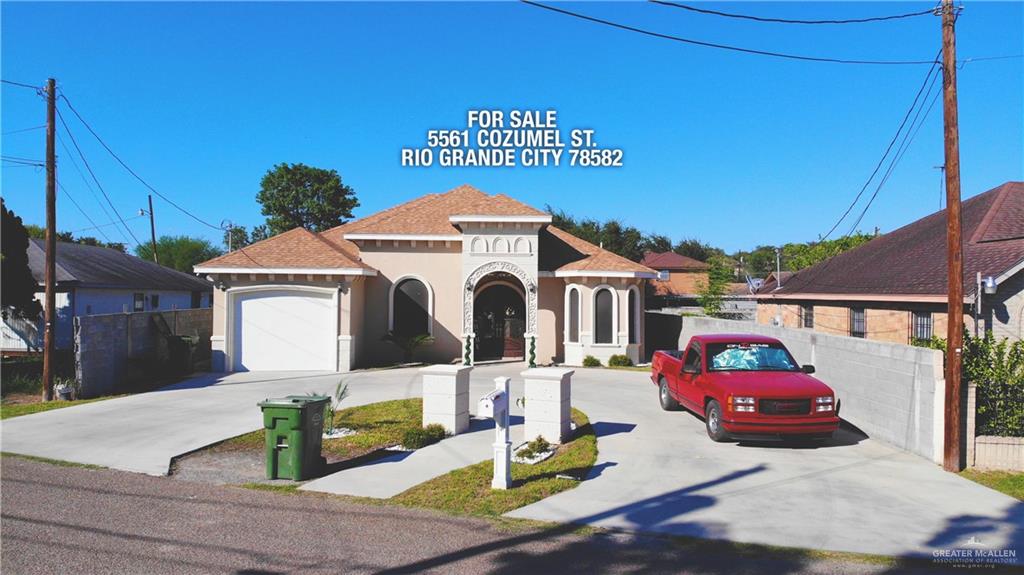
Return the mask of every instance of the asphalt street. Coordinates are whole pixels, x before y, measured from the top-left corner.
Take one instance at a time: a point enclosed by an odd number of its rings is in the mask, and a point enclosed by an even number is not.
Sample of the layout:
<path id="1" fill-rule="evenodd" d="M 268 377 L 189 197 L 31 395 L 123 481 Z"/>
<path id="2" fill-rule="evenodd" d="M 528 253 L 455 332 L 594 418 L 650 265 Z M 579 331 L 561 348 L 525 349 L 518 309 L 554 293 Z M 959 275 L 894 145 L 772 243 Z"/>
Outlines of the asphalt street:
<path id="1" fill-rule="evenodd" d="M 56 573 L 60 572 L 138 574 L 226 573 L 239 575 L 430 572 L 449 573 L 677 573 L 867 574 L 904 572 L 901 568 L 844 559 L 814 558 L 796 554 L 758 554 L 729 543 L 688 542 L 625 533 L 573 534 L 568 527 L 500 527 L 490 521 L 393 506 L 355 503 L 335 497 L 310 494 L 293 495 L 254 491 L 236 487 L 220 487 L 112 470 L 64 467 L 12 457 L 2 457 L 2 508 L 0 569 L 7 575 Z M 913 572 L 933 572 L 915 567 Z"/>

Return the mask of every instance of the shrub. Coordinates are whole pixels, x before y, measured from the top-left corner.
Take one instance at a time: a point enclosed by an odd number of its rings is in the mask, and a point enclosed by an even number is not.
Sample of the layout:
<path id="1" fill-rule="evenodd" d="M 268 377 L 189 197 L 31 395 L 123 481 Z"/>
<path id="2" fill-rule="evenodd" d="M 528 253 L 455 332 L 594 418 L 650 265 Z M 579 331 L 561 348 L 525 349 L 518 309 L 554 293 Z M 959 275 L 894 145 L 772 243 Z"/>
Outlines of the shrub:
<path id="1" fill-rule="evenodd" d="M 404 433 L 402 441 L 403 446 L 410 449 L 418 449 L 437 442 L 444 438 L 447 434 L 445 428 L 439 424 L 431 424 L 421 428 L 413 428 L 409 429 Z"/>
<path id="2" fill-rule="evenodd" d="M 583 361 L 583 367 L 599 367 L 603 364 L 596 358 L 588 354 Z"/>
<path id="3" fill-rule="evenodd" d="M 551 449 L 551 444 L 546 439 L 541 436 L 539 436 L 527 444 L 517 452 L 517 456 L 526 459 L 532 458 L 539 454 L 546 452 Z"/>
<path id="4" fill-rule="evenodd" d="M 633 365 L 632 361 L 627 355 L 621 354 L 615 354 L 610 357 L 607 364 L 611 367 L 629 367 Z"/>
<path id="5" fill-rule="evenodd" d="M 982 337 L 974 337 L 965 331 L 964 336 L 962 367 L 962 380 L 964 384 L 973 383 L 977 385 L 976 410 L 976 435 L 986 435 L 1020 437 L 1024 436 L 1024 341 L 1010 342 L 1006 337 L 997 342 L 990 330 Z M 916 340 L 915 345 L 946 351 L 946 341 L 942 338 L 934 337 L 930 340 Z"/>

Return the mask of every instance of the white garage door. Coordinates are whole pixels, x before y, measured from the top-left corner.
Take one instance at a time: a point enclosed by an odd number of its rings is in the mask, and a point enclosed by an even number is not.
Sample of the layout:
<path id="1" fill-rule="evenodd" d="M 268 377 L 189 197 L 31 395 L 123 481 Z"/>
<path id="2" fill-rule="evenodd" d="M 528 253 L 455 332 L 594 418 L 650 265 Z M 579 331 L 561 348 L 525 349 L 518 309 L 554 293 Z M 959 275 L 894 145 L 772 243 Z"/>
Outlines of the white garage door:
<path id="1" fill-rule="evenodd" d="M 237 294 L 234 305 L 234 371 L 300 370 L 336 370 L 337 336 L 337 311 L 332 294 L 295 290 L 282 289 Z"/>

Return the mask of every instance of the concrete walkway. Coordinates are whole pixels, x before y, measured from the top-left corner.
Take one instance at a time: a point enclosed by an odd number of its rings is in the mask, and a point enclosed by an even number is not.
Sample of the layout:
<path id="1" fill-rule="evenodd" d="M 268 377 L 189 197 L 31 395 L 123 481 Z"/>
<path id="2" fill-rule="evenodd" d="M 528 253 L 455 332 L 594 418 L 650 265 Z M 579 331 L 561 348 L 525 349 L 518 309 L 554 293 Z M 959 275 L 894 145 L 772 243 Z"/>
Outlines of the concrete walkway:
<path id="1" fill-rule="evenodd" d="M 299 489 L 337 494 L 386 499 L 397 495 L 419 484 L 454 470 L 477 463 L 490 457 L 495 436 L 493 420 L 472 418 L 469 431 L 412 452 L 399 452 L 362 466 L 346 469 L 305 484 Z M 522 442 L 523 429 L 522 418 L 518 417 L 519 425 L 513 424 L 510 429 L 513 446 Z"/>
<path id="2" fill-rule="evenodd" d="M 960 547 L 973 536 L 987 549 L 1014 549 L 1024 557 L 1024 503 L 943 471 L 929 461 L 849 432 L 815 449 L 800 449 L 781 445 L 715 444 L 706 437 L 701 420 L 686 412 L 663 412 L 658 405 L 656 389 L 642 372 L 579 369 L 573 381 L 573 404 L 588 415 L 598 435 L 599 457 L 591 477 L 576 488 L 513 512 L 511 516 L 761 543 L 832 550 L 907 555 Z M 5 420 L 1 423 L 2 450 L 165 475 L 172 457 L 260 427 L 260 414 L 254 403 L 268 396 L 333 390 L 339 374 L 238 374 L 219 379 L 208 377 L 166 390 Z M 420 395 L 420 383 L 416 369 L 346 373 L 350 394 L 346 407 Z M 471 402 L 493 389 L 494 376 L 512 376 L 511 396 L 522 396 L 521 363 L 477 366 L 471 380 Z M 410 457 L 390 463 L 386 476 L 428 472 L 426 459 Z M 466 465 L 489 458 L 490 431 L 479 432 L 484 453 L 463 453 Z M 472 433 L 464 439 L 447 439 L 435 448 L 436 454 L 455 441 L 471 441 Z M 437 475 L 456 463 L 451 458 L 441 458 Z"/>

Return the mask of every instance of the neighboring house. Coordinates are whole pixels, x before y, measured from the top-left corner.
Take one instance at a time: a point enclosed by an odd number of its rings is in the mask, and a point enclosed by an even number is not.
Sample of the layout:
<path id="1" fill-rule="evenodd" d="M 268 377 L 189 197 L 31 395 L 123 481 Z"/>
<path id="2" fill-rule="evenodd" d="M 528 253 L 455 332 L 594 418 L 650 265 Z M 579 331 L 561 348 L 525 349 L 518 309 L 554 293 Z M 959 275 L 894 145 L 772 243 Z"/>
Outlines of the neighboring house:
<path id="1" fill-rule="evenodd" d="M 758 322 L 812 329 L 824 332 L 892 342 L 905 343 L 934 336 L 945 337 L 947 329 L 947 282 L 946 213 L 944 209 L 816 265 L 788 276 L 783 273 L 781 289 L 771 277 L 758 292 Z M 964 322 L 968 332 L 992 330 L 996 338 L 1024 339 L 1024 182 L 1010 182 L 962 202 Z M 978 326 L 973 319 L 979 273 L 982 278 L 992 277 L 997 285 L 996 293 L 991 296 L 982 292 Z"/>
<path id="2" fill-rule="evenodd" d="M 644 281 L 656 276 L 654 270 L 621 257 L 550 225 L 551 215 L 503 195 L 490 196 L 468 185 L 444 193 L 430 194 L 318 234 L 297 228 L 196 266 L 195 271 L 215 281 L 213 342 L 214 366 L 227 371 L 272 370 L 339 370 L 394 363 L 403 357 L 395 346 L 382 340 L 389 331 L 401 337 L 430 334 L 435 342 L 419 350 L 415 359 L 443 363 L 529 357 L 532 349 L 537 363 L 580 365 L 587 354 L 606 361 L 611 354 L 626 354 L 636 361 L 642 356 Z"/>
<path id="3" fill-rule="evenodd" d="M 660 309 L 695 305 L 701 285 L 707 285 L 710 264 L 670 251 L 661 253 L 646 252 L 640 263 L 659 272 L 658 280 L 647 283 L 647 309 Z"/>
<path id="4" fill-rule="evenodd" d="M 71 349 L 73 345 L 73 317 L 126 312 L 182 309 L 211 306 L 212 285 L 209 281 L 107 248 L 58 241 L 56 261 L 56 311 L 55 342 L 57 349 Z M 43 345 L 42 318 L 32 322 L 11 318 L 3 321 L 1 346 L 4 352 L 40 351 Z M 27 252 L 31 271 L 39 286 L 36 298 L 42 306 L 44 299 L 45 241 L 31 238 Z"/>

